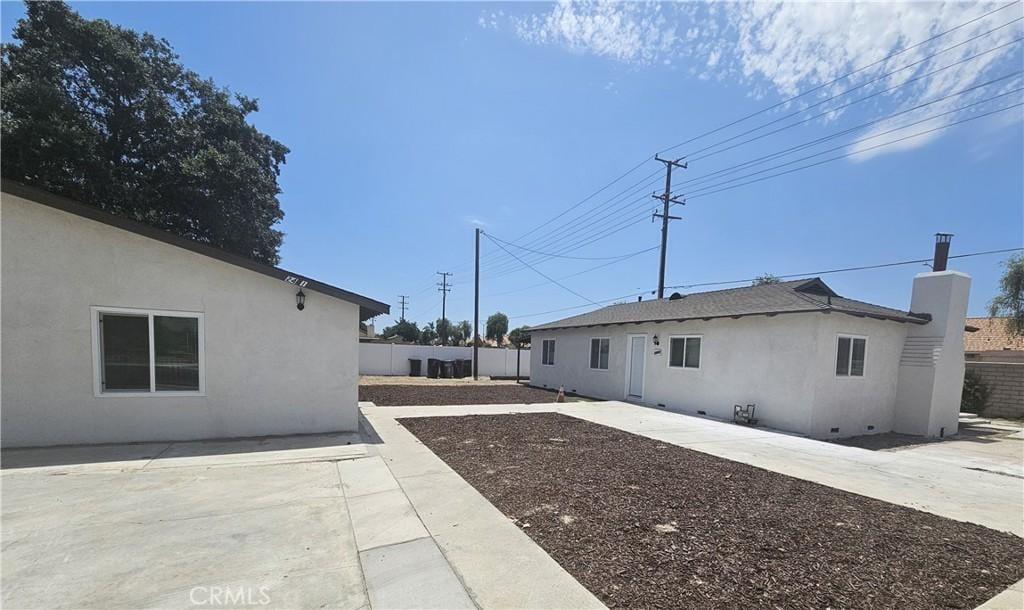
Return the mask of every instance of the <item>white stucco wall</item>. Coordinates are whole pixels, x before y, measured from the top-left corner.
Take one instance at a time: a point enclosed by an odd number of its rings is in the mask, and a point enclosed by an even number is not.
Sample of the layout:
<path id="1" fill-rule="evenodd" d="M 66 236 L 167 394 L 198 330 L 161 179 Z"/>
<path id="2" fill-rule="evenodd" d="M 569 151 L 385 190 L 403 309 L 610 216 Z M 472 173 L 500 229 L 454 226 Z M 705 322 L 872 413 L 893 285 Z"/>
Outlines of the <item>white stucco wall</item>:
<path id="1" fill-rule="evenodd" d="M 427 359 L 434 358 L 443 360 L 472 359 L 473 349 L 467 346 L 416 345 L 380 343 L 359 343 L 359 373 L 366 375 L 385 375 L 408 376 L 410 371 L 409 359 L 421 359 L 421 375 L 426 375 Z M 517 350 L 501 348 L 478 348 L 480 362 L 478 374 L 482 376 L 514 376 L 516 372 L 516 364 Z M 523 349 L 520 353 L 520 363 L 519 372 L 522 377 L 530 377 L 530 349 Z"/>
<path id="2" fill-rule="evenodd" d="M 836 314 L 813 313 L 687 321 L 680 323 L 640 324 L 532 333 L 531 384 L 542 387 L 559 388 L 598 398 L 621 400 L 626 396 L 628 335 L 641 334 L 648 336 L 643 403 L 685 413 L 703 412 L 708 416 L 731 419 L 733 404 L 756 403 L 760 425 L 826 438 L 885 432 L 892 428 L 899 360 L 908 324 Z M 835 376 L 837 336 L 842 333 L 868 337 L 865 376 L 859 379 Z M 700 369 L 668 368 L 669 338 L 674 335 L 700 335 L 702 340 Z M 609 371 L 589 370 L 589 349 L 591 337 L 610 337 Z M 556 338 L 555 366 L 542 365 L 542 340 Z M 658 335 L 660 346 L 653 345 L 653 336 Z"/>
<path id="3" fill-rule="evenodd" d="M 107 225 L 4 194 L 0 206 L 2 229 L 2 421 L 0 436 L 3 446 L 18 446 L 193 439 L 353 430 L 357 428 L 358 306 L 306 289 L 306 310 L 296 310 L 294 285 Z M 203 312 L 204 316 L 206 396 L 153 395 L 144 397 L 94 396 L 93 354 L 90 307 L 94 306 Z"/>

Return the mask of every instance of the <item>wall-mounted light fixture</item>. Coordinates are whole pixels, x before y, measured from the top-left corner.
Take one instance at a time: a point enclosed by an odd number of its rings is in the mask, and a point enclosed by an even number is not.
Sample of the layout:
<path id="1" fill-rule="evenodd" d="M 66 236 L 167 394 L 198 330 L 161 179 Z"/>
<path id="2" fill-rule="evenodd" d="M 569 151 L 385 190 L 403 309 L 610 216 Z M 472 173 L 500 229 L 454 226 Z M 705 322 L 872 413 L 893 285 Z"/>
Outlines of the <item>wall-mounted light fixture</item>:
<path id="1" fill-rule="evenodd" d="M 660 345 L 659 335 L 655 334 L 653 336 L 653 344 L 656 346 Z"/>
<path id="2" fill-rule="evenodd" d="M 296 295 L 296 306 L 299 311 L 303 310 L 305 306 L 305 296 L 304 292 L 300 289 Z"/>

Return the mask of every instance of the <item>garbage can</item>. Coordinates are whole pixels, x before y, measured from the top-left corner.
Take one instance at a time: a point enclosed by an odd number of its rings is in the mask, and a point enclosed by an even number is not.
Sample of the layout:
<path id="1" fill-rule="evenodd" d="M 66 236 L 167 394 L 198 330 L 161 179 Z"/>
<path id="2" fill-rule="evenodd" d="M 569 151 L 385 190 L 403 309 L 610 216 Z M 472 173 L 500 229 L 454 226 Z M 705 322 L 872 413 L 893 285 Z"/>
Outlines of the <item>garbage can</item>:
<path id="1" fill-rule="evenodd" d="M 410 371 L 409 376 L 416 377 L 421 376 L 422 363 L 422 359 L 415 359 L 409 358 Z"/>
<path id="2" fill-rule="evenodd" d="M 439 377 L 441 366 L 441 360 L 433 358 L 429 358 L 427 361 L 427 377 L 435 379 Z"/>
<path id="3" fill-rule="evenodd" d="M 463 363 L 466 361 L 462 359 L 455 359 L 453 369 L 453 377 L 459 379 L 465 377 L 464 368 Z"/>
<path id="4" fill-rule="evenodd" d="M 450 360 L 441 361 L 441 377 L 448 379 L 453 378 L 454 374 L 454 361 Z"/>
<path id="5" fill-rule="evenodd" d="M 465 359 L 461 361 L 462 367 L 462 377 L 471 377 L 473 373 L 473 363 L 472 359 Z"/>

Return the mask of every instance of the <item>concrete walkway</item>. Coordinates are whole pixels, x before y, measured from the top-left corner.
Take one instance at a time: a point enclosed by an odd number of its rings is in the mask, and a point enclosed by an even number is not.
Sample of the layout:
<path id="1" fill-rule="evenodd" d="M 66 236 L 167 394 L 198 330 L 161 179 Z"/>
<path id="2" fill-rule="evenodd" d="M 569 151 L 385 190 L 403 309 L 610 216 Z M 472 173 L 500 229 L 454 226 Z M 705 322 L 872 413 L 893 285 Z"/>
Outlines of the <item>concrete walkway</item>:
<path id="1" fill-rule="evenodd" d="M 156 608 L 265 606 L 275 608 L 476 608 L 472 601 L 374 447 L 354 433 L 209 442 L 145 444 L 10 450 L 3 451 L 2 495 L 2 606 L 12 608 Z"/>
<path id="2" fill-rule="evenodd" d="M 940 460 L 905 452 L 874 452 L 615 402 L 524 405 L 397 407 L 362 406 L 365 428 L 360 434 L 271 438 L 217 442 L 165 443 L 4 451 L 2 478 L 2 606 L 16 608 L 151 608 L 264 606 L 274 608 L 601 608 L 602 604 L 524 533 L 397 422 L 400 417 L 553 411 L 861 494 L 1022 535 L 1024 487 L 1018 477 L 973 470 L 946 457 Z M 1024 589 L 1019 583 L 985 607 L 1021 608 Z"/>

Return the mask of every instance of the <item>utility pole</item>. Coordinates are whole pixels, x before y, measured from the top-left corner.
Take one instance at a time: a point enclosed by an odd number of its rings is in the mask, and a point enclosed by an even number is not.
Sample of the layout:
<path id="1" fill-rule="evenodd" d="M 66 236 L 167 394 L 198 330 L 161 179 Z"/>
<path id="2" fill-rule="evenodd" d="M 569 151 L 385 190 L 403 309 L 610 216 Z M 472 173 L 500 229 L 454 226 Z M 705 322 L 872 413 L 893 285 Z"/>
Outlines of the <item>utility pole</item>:
<path id="1" fill-rule="evenodd" d="M 448 272 L 435 272 L 442 277 L 442 283 L 438 284 L 438 289 L 442 294 L 442 322 L 447 324 L 446 311 L 446 298 L 447 294 L 451 289 L 447 283 L 447 277 L 453 275 L 452 273 Z M 442 345 L 447 345 L 447 336 L 450 331 L 450 328 L 446 328 L 443 335 L 441 337 Z"/>
<path id="2" fill-rule="evenodd" d="M 473 349 L 473 379 L 477 381 L 478 377 L 479 362 L 478 355 L 479 331 L 479 298 L 480 276 L 480 242 L 481 230 L 478 226 L 475 230 L 475 284 L 474 307 Z"/>
<path id="3" fill-rule="evenodd" d="M 682 162 L 683 157 L 675 160 L 661 158 L 656 153 L 655 160 L 664 163 L 666 168 L 666 176 L 665 189 L 662 195 L 653 194 L 652 197 L 663 201 L 663 210 L 661 214 L 654 213 L 651 218 L 662 218 L 662 228 L 660 258 L 659 277 L 657 295 L 659 299 L 664 298 L 665 275 L 669 221 L 680 218 L 669 214 L 670 205 L 674 203 L 684 205 L 685 201 L 672 197 L 672 171 L 675 166 L 686 170 L 687 164 Z"/>
<path id="4" fill-rule="evenodd" d="M 408 303 L 409 296 L 404 295 L 399 295 L 401 300 L 400 303 L 401 310 L 400 321 L 404 321 L 405 317 L 405 313 Z"/>

